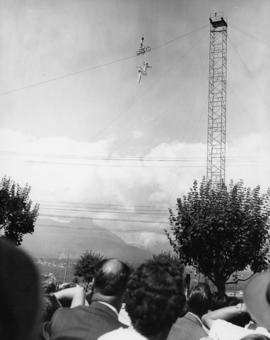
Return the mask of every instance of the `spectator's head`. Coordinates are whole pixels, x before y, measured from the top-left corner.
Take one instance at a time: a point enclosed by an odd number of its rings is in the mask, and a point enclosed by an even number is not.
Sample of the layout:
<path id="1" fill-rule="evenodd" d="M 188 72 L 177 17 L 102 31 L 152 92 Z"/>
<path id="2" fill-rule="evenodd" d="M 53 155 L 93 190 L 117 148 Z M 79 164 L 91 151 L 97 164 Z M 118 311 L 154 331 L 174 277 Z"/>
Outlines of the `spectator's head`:
<path id="1" fill-rule="evenodd" d="M 244 296 L 244 301 L 246 305 L 248 311 L 251 316 L 256 322 L 260 326 L 264 327 L 270 331 L 270 271 L 267 271 L 256 275 L 251 279 L 249 281 L 245 289 Z"/>
<path id="2" fill-rule="evenodd" d="M 43 322 L 48 321 L 50 321 L 54 313 L 57 309 L 61 307 L 61 303 L 57 300 L 54 294 L 45 294 L 43 298 L 42 311 L 42 320 Z"/>
<path id="3" fill-rule="evenodd" d="M 242 299 L 235 296 L 228 296 L 227 299 L 227 306 L 236 306 L 238 304 L 243 302 L 243 300 Z"/>
<path id="4" fill-rule="evenodd" d="M 185 306 L 184 284 L 183 282 L 182 273 L 177 266 L 168 261 L 154 260 L 150 260 L 137 268 L 131 275 L 127 286 L 127 290 L 125 298 L 126 308 L 133 326 L 138 332 L 144 336 L 153 338 L 166 339 L 172 325 L 183 310 Z"/>
<path id="5" fill-rule="evenodd" d="M 49 294 L 55 292 L 57 289 L 57 281 L 55 275 L 54 275 L 51 273 L 47 273 L 45 274 L 41 274 L 41 283 L 42 289 L 45 294 Z"/>
<path id="6" fill-rule="evenodd" d="M 199 284 L 192 288 L 190 293 L 189 296 L 188 301 L 189 311 L 195 314 L 201 318 L 203 314 L 207 313 L 210 308 L 211 304 L 211 298 L 212 296 L 210 288 L 208 284 L 206 283 L 199 283 Z"/>
<path id="7" fill-rule="evenodd" d="M 40 294 L 39 275 L 32 260 L 24 252 L 12 245 L 0 239 L 0 299 L 1 303 L 0 316 L 0 339 L 11 340 L 29 340 L 34 338 L 36 329 L 40 320 L 40 311 L 41 307 L 40 298 Z"/>
<path id="8" fill-rule="evenodd" d="M 116 259 L 107 259 L 103 260 L 97 265 L 94 278 L 93 290 L 93 294 L 92 301 L 98 300 L 102 301 L 107 302 L 113 305 L 120 311 L 123 296 L 125 292 L 127 283 L 130 273 L 130 269 L 128 265 Z"/>

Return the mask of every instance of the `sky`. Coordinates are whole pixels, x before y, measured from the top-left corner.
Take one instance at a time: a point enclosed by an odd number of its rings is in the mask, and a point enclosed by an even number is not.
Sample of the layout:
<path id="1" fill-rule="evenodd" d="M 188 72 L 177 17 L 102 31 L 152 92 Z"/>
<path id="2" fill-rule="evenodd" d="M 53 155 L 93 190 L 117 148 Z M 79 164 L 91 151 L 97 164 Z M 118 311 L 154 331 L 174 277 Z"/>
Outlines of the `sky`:
<path id="1" fill-rule="evenodd" d="M 270 33 L 268 25 L 269 1 L 237 0 L 144 0 L 0 0 L 0 141 L 1 177 L 6 175 L 22 185 L 30 184 L 32 200 L 40 204 L 40 217 L 46 216 L 66 222 L 73 216 L 89 216 L 89 222 L 107 228 L 128 242 L 145 245 L 165 241 L 163 230 L 168 220 L 168 207 L 175 209 L 176 199 L 188 191 L 194 179 L 201 180 L 206 172 L 209 24 L 210 13 L 221 10 L 228 22 L 227 148 L 226 181 L 243 179 L 246 185 L 253 187 L 259 184 L 264 191 L 269 185 L 269 173 L 270 101 L 269 97 Z M 138 68 L 144 59 L 136 54 L 142 34 L 152 50 L 145 56 L 151 67 L 139 85 L 137 81 Z"/>

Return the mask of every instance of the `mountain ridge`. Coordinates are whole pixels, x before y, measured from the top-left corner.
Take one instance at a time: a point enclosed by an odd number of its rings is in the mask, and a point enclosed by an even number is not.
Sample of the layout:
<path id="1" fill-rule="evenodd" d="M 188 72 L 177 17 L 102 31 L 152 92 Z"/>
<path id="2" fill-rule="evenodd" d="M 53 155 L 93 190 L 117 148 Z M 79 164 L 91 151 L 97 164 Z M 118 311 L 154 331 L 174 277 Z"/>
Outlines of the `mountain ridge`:
<path id="1" fill-rule="evenodd" d="M 152 253 L 147 249 L 133 244 L 129 244 L 112 232 L 96 225 L 92 222 L 75 219 L 67 223 L 60 222 L 55 220 L 40 218 L 37 222 L 34 233 L 30 235 L 25 235 L 22 245 L 22 247 L 34 257 L 39 258 L 59 258 L 68 256 L 75 259 L 80 257 L 85 251 L 90 250 L 98 252 L 106 257 L 115 257 L 128 262 L 135 263 L 139 263 L 151 257 Z"/>

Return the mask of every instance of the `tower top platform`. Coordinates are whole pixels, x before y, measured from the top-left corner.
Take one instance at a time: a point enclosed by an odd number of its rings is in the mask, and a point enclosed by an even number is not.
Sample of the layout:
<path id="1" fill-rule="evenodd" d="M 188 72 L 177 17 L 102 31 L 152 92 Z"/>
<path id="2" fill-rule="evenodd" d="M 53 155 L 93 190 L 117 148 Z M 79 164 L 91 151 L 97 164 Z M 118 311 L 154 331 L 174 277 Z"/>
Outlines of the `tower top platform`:
<path id="1" fill-rule="evenodd" d="M 211 25 L 214 27 L 212 28 L 226 27 L 228 26 L 226 21 L 223 16 L 223 13 L 219 12 L 214 12 L 216 13 L 211 14 L 210 19 L 209 18 Z"/>

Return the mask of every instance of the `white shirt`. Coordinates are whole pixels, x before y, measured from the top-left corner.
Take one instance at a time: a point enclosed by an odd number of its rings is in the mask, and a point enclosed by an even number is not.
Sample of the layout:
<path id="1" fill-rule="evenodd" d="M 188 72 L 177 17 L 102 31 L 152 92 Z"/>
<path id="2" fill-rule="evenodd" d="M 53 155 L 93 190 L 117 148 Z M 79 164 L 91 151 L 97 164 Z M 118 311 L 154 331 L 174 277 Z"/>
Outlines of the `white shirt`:
<path id="1" fill-rule="evenodd" d="M 204 331 L 208 334 L 209 332 L 208 328 L 206 327 L 205 326 L 202 322 L 200 318 L 195 314 L 189 311 L 188 313 L 192 315 L 192 316 L 198 320 Z"/>
<path id="2" fill-rule="evenodd" d="M 122 304 L 122 306 L 120 310 L 118 319 L 119 321 L 127 326 L 131 326 L 131 321 L 129 316 L 125 308 L 125 304 Z"/>
<path id="3" fill-rule="evenodd" d="M 143 336 L 134 329 L 135 328 L 130 327 L 128 328 L 120 328 L 118 329 L 107 333 L 98 338 L 98 340 L 148 340 L 147 338 Z"/>
<path id="4" fill-rule="evenodd" d="M 209 333 L 209 337 L 213 339 L 214 340 L 239 340 L 244 337 L 251 334 L 262 334 L 268 336 L 266 337 L 270 337 L 270 333 L 264 328 L 262 327 L 258 327 L 254 330 L 244 328 L 233 324 L 224 320 L 219 319 L 214 321 L 210 329 Z"/>

